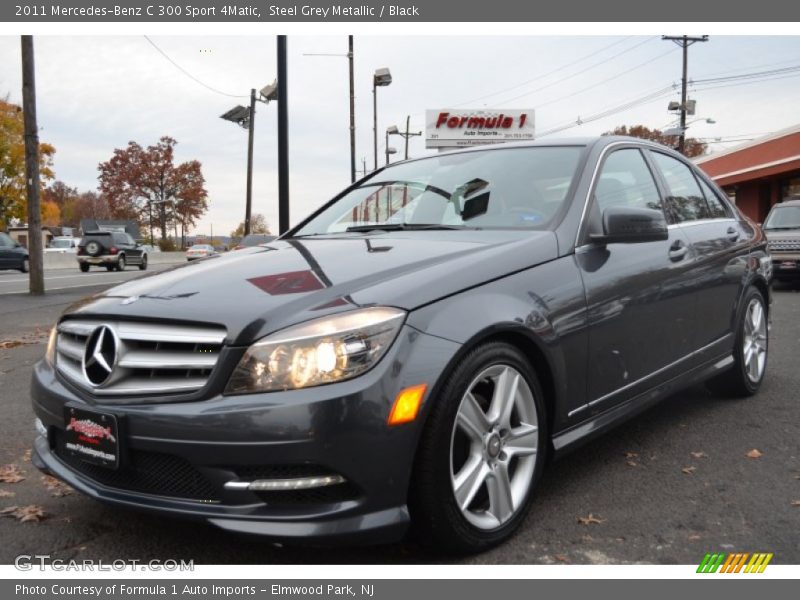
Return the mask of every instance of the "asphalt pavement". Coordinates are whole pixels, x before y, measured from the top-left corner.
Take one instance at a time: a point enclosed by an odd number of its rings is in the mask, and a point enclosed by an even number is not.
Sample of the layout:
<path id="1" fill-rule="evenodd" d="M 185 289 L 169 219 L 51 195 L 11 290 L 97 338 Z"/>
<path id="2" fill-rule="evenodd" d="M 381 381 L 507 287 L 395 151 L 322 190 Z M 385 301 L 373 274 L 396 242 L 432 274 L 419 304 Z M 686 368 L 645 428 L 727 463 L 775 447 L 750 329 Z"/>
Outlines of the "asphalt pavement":
<path id="1" fill-rule="evenodd" d="M 82 273 L 77 265 L 71 269 L 45 269 L 45 289 L 50 292 L 58 292 L 89 287 L 98 287 L 102 288 L 124 282 L 147 273 L 156 272 L 175 265 L 169 264 L 149 264 L 147 271 L 141 272 L 137 266 L 130 266 L 121 272 L 113 271 L 109 272 L 104 268 L 95 268 L 86 273 Z M 0 270 L 0 296 L 4 295 L 24 293 L 29 290 L 29 275 L 18 271 L 6 270 Z"/>
<path id="2" fill-rule="evenodd" d="M 26 295 L 0 295 L 0 466 L 15 465 L 24 481 L 0 484 L 0 512 L 12 506 L 41 508 L 45 517 L 25 522 L 13 517 L 0 518 L 0 563 L 9 564 L 18 554 L 47 554 L 60 559 L 161 559 L 194 560 L 196 564 L 333 563 L 594 563 L 698 564 L 706 552 L 772 552 L 778 564 L 800 564 L 800 359 L 800 295 L 797 288 L 781 286 L 775 290 L 768 371 L 760 395 L 749 399 L 715 398 L 701 385 L 678 394 L 606 435 L 549 466 L 523 529 L 509 542 L 484 554 L 463 558 L 433 556 L 413 541 L 371 548 L 339 548 L 278 546 L 259 539 L 228 534 L 205 525 L 127 511 L 101 505 L 43 477 L 28 461 L 34 423 L 27 393 L 31 369 L 43 354 L 47 331 L 63 308 L 94 288 L 68 288 L 34 299 Z"/>

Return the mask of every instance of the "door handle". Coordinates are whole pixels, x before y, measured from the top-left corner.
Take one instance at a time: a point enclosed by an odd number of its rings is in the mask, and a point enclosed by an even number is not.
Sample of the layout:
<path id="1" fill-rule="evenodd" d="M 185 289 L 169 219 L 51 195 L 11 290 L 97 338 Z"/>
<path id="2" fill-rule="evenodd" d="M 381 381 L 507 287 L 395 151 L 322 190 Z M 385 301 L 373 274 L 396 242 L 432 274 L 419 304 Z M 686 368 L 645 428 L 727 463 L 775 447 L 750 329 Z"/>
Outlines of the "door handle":
<path id="1" fill-rule="evenodd" d="M 688 246 L 684 242 L 680 240 L 676 240 L 670 247 L 668 255 L 671 260 L 676 262 L 684 258 L 688 251 Z"/>
<path id="2" fill-rule="evenodd" d="M 740 235 L 738 230 L 737 229 L 733 227 L 729 227 L 726 233 L 726 235 L 729 240 L 734 242 L 738 240 L 739 236 Z"/>

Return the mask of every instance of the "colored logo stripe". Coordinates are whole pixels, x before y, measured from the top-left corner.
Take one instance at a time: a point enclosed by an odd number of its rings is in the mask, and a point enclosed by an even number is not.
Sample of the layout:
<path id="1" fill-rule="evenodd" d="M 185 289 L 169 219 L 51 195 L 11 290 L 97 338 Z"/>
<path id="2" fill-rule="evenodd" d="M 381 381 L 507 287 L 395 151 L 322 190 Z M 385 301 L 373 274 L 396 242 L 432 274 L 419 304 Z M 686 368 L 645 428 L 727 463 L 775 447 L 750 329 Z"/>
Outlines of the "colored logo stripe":
<path id="1" fill-rule="evenodd" d="M 696 571 L 698 573 L 724 573 L 728 574 L 733 573 L 763 573 L 766 567 L 773 557 L 773 553 L 731 553 L 727 554 L 721 553 L 707 553 L 699 565 Z"/>

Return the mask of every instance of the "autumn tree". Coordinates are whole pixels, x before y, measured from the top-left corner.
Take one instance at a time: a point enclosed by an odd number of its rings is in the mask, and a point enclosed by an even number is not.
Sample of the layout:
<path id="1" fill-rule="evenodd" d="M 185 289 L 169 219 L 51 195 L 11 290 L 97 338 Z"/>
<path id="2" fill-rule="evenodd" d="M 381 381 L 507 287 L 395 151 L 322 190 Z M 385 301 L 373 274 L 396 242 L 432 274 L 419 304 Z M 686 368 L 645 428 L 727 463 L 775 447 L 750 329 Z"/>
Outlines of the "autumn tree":
<path id="1" fill-rule="evenodd" d="M 77 189 L 69 186 L 60 180 L 56 180 L 42 191 L 42 195 L 41 197 L 43 202 L 47 201 L 54 202 L 60 209 L 67 203 L 75 199 L 79 194 Z"/>
<path id="2" fill-rule="evenodd" d="M 23 114 L 21 107 L 5 100 L 0 100 L 0 227 L 5 227 L 12 218 L 24 219 L 26 215 L 27 200 L 26 191 L 24 132 Z M 55 149 L 51 144 L 39 143 L 39 162 L 40 176 L 43 188 L 54 176 L 52 168 Z"/>
<path id="3" fill-rule="evenodd" d="M 136 220 L 141 226 L 149 222 L 152 232 L 153 220 L 161 233 L 161 240 L 166 240 L 170 226 L 179 222 L 184 228 L 193 224 L 207 211 L 207 192 L 200 162 L 195 160 L 176 165 L 174 161 L 174 148 L 177 143 L 175 139 L 164 136 L 156 144 L 145 148 L 132 140 L 125 149 L 115 149 L 112 157 L 98 166 L 101 195 L 107 199 L 113 218 Z"/>
<path id="4" fill-rule="evenodd" d="M 81 193 L 76 196 L 65 201 L 61 209 L 61 218 L 62 224 L 76 228 L 80 226 L 81 221 L 85 219 L 111 219 L 111 211 L 108 203 L 106 199 L 93 191 Z"/>
<path id="5" fill-rule="evenodd" d="M 269 225 L 264 215 L 260 213 L 256 213 L 251 216 L 250 227 L 250 233 L 259 234 L 270 234 Z M 230 235 L 231 239 L 231 245 L 234 246 L 238 244 L 244 236 L 244 230 L 245 224 L 243 220 Z"/>
<path id="6" fill-rule="evenodd" d="M 675 136 L 667 136 L 661 130 L 655 129 L 651 129 L 642 125 L 634 125 L 629 127 L 622 125 L 602 135 L 612 135 L 629 136 L 652 141 L 659 143 L 671 148 L 676 146 L 678 138 Z M 702 155 L 707 151 L 707 145 L 696 138 L 685 138 L 685 146 L 684 155 L 690 158 Z"/>

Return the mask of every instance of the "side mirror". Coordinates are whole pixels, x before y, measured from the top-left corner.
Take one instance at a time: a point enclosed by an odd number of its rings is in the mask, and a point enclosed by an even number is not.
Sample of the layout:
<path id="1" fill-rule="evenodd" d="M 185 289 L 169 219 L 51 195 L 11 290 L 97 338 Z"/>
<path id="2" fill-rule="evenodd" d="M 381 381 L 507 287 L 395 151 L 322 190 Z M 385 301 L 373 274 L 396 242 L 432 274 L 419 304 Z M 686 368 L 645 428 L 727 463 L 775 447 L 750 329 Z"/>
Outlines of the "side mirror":
<path id="1" fill-rule="evenodd" d="M 662 211 L 652 209 L 618 206 L 604 209 L 602 218 L 603 224 L 603 234 L 591 234 L 590 239 L 594 242 L 603 244 L 612 243 L 635 243 L 655 241 L 663 241 L 668 239 L 668 233 L 667 224 Z"/>

